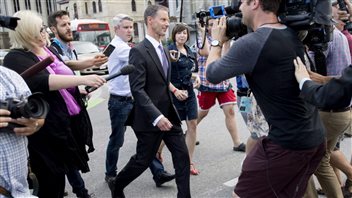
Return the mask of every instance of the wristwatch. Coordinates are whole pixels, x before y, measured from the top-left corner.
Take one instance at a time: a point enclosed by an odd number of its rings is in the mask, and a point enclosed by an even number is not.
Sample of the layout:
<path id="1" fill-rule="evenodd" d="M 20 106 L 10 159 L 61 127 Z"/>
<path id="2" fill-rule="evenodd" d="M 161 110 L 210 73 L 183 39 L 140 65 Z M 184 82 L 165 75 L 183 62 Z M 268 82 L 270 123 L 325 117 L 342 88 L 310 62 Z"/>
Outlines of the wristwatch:
<path id="1" fill-rule="evenodd" d="M 221 49 L 222 45 L 221 42 L 217 40 L 214 40 L 211 42 L 211 46 L 214 47 L 220 47 Z"/>

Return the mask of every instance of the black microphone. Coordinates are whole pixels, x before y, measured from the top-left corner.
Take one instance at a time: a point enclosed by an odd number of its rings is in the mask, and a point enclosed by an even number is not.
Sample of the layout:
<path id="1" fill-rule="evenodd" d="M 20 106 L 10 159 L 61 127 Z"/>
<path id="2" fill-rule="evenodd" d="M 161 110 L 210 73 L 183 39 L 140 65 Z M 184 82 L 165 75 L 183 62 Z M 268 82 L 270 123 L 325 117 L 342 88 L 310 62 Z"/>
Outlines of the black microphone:
<path id="1" fill-rule="evenodd" d="M 108 81 L 121 75 L 127 75 L 131 73 L 135 70 L 135 66 L 130 64 L 128 65 L 127 65 L 120 69 L 117 73 L 110 75 L 106 77 L 105 78 L 106 81 Z M 96 90 L 97 88 L 95 87 L 87 86 L 86 85 L 85 90 L 89 93 Z"/>

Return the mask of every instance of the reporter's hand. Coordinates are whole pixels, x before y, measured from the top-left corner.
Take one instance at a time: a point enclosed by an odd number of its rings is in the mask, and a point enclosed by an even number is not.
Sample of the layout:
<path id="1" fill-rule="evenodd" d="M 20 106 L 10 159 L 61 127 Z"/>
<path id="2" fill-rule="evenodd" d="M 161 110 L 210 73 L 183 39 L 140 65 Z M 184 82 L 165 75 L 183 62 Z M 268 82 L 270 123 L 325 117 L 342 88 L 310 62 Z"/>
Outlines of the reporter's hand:
<path id="1" fill-rule="evenodd" d="M 300 57 L 298 57 L 292 62 L 294 62 L 295 68 L 295 76 L 298 83 L 300 83 L 303 78 L 309 78 L 309 75 L 305 66 L 301 60 Z"/>
<path id="2" fill-rule="evenodd" d="M 9 122 L 13 119 L 10 116 L 11 112 L 7 110 L 3 109 L 0 109 L 0 128 L 4 128 L 8 126 Z"/>
<path id="3" fill-rule="evenodd" d="M 177 62 L 179 58 L 180 54 L 180 52 L 176 50 L 171 50 L 169 51 L 170 55 L 171 62 Z"/>
<path id="4" fill-rule="evenodd" d="M 350 14 L 346 11 L 339 10 L 337 11 L 338 17 L 338 19 L 342 21 L 348 21 L 350 16 Z"/>
<path id="5" fill-rule="evenodd" d="M 92 60 L 92 65 L 99 66 L 107 62 L 108 61 L 108 57 L 104 56 L 106 55 L 100 54 L 98 55 L 96 55 Z"/>
<path id="6" fill-rule="evenodd" d="M 194 88 L 198 89 L 200 87 L 201 81 L 199 76 L 197 75 L 195 78 L 193 85 L 193 89 Z"/>
<path id="7" fill-rule="evenodd" d="M 169 131 L 172 127 L 173 126 L 171 122 L 165 117 L 164 116 L 158 121 L 157 126 L 161 131 Z"/>
<path id="8" fill-rule="evenodd" d="M 96 75 L 88 75 L 86 76 L 81 76 L 83 79 L 83 85 L 85 85 L 95 87 L 97 88 L 101 86 L 105 83 L 106 83 L 106 81 L 103 77 Z"/>
<path id="9" fill-rule="evenodd" d="M 24 125 L 20 127 L 16 127 L 15 126 L 14 131 L 16 134 L 17 135 L 23 136 L 27 136 L 31 135 L 39 130 L 41 126 L 39 124 L 40 120 L 44 120 L 43 119 L 27 118 L 17 118 L 19 119 L 14 119 L 10 122 L 18 124 L 22 125 Z"/>
<path id="10" fill-rule="evenodd" d="M 213 26 L 211 31 L 211 35 L 214 40 L 218 40 L 219 41 L 223 44 L 224 43 L 228 40 L 229 40 L 226 36 L 226 17 L 224 16 L 218 19 L 214 20 Z"/>
<path id="11" fill-rule="evenodd" d="M 188 95 L 187 90 L 181 90 L 177 89 L 174 94 L 175 96 L 179 101 L 183 101 L 187 99 L 188 97 Z"/>

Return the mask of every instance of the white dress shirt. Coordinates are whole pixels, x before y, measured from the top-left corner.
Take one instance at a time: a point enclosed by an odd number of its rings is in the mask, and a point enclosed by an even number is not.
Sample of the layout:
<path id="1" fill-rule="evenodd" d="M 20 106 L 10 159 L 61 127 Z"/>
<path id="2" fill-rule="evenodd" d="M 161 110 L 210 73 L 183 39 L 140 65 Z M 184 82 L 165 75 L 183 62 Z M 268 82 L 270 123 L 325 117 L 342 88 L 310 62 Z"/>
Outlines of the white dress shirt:
<path id="1" fill-rule="evenodd" d="M 120 69 L 128 64 L 129 60 L 129 54 L 131 47 L 119 37 L 115 35 L 114 39 L 110 42 L 115 48 L 111 55 L 109 56 L 108 61 L 108 66 L 109 74 L 111 75 L 117 73 Z M 108 80 L 109 90 L 110 94 L 121 96 L 131 96 L 131 92 L 130 88 L 129 79 L 128 75 L 122 75 L 120 76 L 115 78 L 109 81 Z"/>

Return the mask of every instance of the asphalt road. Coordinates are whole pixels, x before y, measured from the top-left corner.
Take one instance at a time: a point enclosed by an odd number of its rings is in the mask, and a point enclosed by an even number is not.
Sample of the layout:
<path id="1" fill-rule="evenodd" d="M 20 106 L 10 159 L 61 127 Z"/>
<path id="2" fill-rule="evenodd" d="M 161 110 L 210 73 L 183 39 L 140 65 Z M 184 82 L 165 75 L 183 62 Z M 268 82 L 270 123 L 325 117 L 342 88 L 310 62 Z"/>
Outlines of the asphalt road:
<path id="1" fill-rule="evenodd" d="M 200 145 L 196 146 L 193 162 L 200 171 L 200 175 L 196 176 L 191 176 L 191 191 L 192 197 L 207 198 L 215 198 L 230 197 L 240 172 L 241 162 L 246 154 L 232 151 L 232 142 L 229 134 L 225 126 L 224 116 L 221 110 L 217 104 L 211 110 L 209 114 L 200 124 L 198 128 L 198 138 Z M 107 106 L 108 92 L 105 86 L 97 90 L 93 95 L 89 110 L 94 129 L 94 142 L 96 150 L 89 155 L 91 172 L 82 174 L 90 193 L 94 193 L 96 198 L 107 198 L 111 197 L 108 187 L 104 180 L 105 164 L 105 152 L 110 132 L 110 121 Z M 160 188 L 156 187 L 152 179 L 152 175 L 148 169 L 141 176 L 134 181 L 124 190 L 126 197 L 131 198 L 139 198 L 143 197 L 150 198 L 161 198 L 176 197 L 177 189 L 174 180 L 165 184 Z M 118 166 L 119 171 L 124 166 L 132 155 L 135 154 L 136 138 L 130 127 L 126 129 L 124 146 L 121 148 Z M 236 107 L 236 119 L 242 142 L 247 140 L 249 133 Z M 170 154 L 167 149 L 164 149 L 163 157 L 165 169 L 170 172 L 174 173 Z M 342 143 L 341 147 L 347 156 L 351 156 L 352 144 L 351 138 L 347 138 Z M 69 197 L 76 197 L 72 193 L 71 187 L 67 184 L 66 189 L 69 193 Z M 185 123 L 182 127 L 185 128 Z"/>

